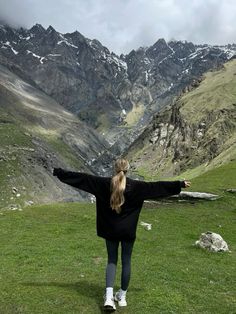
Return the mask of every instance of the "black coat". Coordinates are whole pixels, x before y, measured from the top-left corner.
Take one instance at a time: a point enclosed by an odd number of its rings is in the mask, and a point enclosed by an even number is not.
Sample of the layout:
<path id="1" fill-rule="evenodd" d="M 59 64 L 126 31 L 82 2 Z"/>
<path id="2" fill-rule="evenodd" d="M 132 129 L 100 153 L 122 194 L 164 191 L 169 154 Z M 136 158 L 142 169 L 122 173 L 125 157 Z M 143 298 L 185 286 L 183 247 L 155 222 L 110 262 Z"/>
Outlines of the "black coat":
<path id="1" fill-rule="evenodd" d="M 127 241 L 135 239 L 138 220 L 139 216 L 144 200 L 149 199 L 156 199 L 156 198 L 179 194 L 181 190 L 181 187 L 184 187 L 184 182 L 180 181 L 175 181 L 169 182 L 165 181 L 149 182 L 134 180 L 127 177 L 126 184 L 126 188 L 124 193 L 125 201 L 121 208 L 121 213 L 116 213 L 116 211 L 111 209 L 110 204 L 110 199 L 111 191 L 110 193 L 111 177 L 104 177 L 96 176 L 84 173 L 67 171 L 59 168 L 55 168 L 53 174 L 53 175 L 58 177 L 58 179 L 67 184 L 92 194 L 96 196 L 96 208 L 97 214 L 96 218 L 97 228 L 97 235 L 109 240 L 125 240 Z"/>

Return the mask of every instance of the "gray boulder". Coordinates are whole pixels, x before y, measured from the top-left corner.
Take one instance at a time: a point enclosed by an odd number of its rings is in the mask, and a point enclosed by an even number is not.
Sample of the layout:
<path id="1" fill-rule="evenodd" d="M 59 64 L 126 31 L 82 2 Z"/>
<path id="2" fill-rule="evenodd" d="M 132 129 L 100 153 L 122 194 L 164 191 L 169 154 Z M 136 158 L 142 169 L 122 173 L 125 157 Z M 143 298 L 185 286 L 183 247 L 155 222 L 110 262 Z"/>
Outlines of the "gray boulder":
<path id="1" fill-rule="evenodd" d="M 208 231 L 206 233 L 202 233 L 199 240 L 195 242 L 195 245 L 201 248 L 206 249 L 213 252 L 224 252 L 229 251 L 228 245 L 227 244 L 219 234 Z"/>

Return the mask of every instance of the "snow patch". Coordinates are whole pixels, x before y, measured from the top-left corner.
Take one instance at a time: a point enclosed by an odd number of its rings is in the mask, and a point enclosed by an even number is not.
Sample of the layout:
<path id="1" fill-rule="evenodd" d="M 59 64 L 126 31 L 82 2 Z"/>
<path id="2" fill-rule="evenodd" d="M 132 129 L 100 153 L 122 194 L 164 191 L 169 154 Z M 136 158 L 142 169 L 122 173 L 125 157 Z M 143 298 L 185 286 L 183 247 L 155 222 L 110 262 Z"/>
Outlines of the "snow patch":
<path id="1" fill-rule="evenodd" d="M 115 63 L 117 66 L 119 71 L 121 71 L 121 69 L 125 69 L 123 70 L 127 71 L 127 63 L 124 61 L 120 59 L 119 59 L 114 55 L 109 55 L 107 56 L 106 57 L 106 58 L 109 64 L 110 62 L 110 64 Z"/>
<path id="2" fill-rule="evenodd" d="M 11 49 L 16 56 L 19 52 L 14 49 L 12 46 Z"/>
<path id="3" fill-rule="evenodd" d="M 218 47 L 225 53 L 226 53 L 228 59 L 230 59 L 234 56 L 236 55 L 236 51 L 229 49 L 225 47 Z"/>
<path id="4" fill-rule="evenodd" d="M 67 40 L 62 34 L 59 34 L 62 40 L 57 42 L 58 46 L 59 45 L 63 43 L 74 48 L 78 49 L 78 46 L 74 45 Z"/>
<path id="5" fill-rule="evenodd" d="M 40 63 L 43 64 L 43 60 L 46 60 L 46 58 L 41 56 L 37 55 L 31 51 L 29 50 L 27 50 L 27 54 L 32 54 L 32 56 L 38 59 L 39 59 Z"/>
<path id="6" fill-rule="evenodd" d="M 149 65 L 151 62 L 146 56 L 143 60 L 143 62 L 147 65 Z"/>
<path id="7" fill-rule="evenodd" d="M 181 72 L 187 74 L 189 73 L 189 68 L 188 68 L 184 70 Z"/>
<path id="8" fill-rule="evenodd" d="M 168 90 L 169 92 L 174 85 L 172 82 L 168 88 Z"/>
<path id="9" fill-rule="evenodd" d="M 4 45 L 1 47 L 5 49 L 9 47 L 16 56 L 19 52 L 14 49 L 11 45 L 9 41 L 6 42 L 2 44 Z"/>
<path id="10" fill-rule="evenodd" d="M 167 42 L 168 49 L 169 48 L 172 52 L 173 55 L 175 53 L 174 49 L 170 46 L 169 45 Z"/>
<path id="11" fill-rule="evenodd" d="M 53 57 L 58 57 L 62 55 L 60 54 L 48 54 L 48 56 Z"/>

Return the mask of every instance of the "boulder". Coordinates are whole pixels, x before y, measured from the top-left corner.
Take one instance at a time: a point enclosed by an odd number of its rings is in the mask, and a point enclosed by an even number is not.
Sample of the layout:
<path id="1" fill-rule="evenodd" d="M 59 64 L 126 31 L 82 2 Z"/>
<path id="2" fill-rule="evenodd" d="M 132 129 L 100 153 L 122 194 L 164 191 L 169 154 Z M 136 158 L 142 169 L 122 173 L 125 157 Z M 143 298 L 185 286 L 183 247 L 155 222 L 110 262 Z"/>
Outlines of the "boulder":
<path id="1" fill-rule="evenodd" d="M 199 240 L 195 242 L 195 245 L 201 248 L 206 249 L 213 252 L 224 252 L 229 251 L 228 245 L 227 244 L 219 234 L 209 231 L 205 232 L 207 233 L 202 233 Z"/>
<path id="2" fill-rule="evenodd" d="M 228 189 L 225 191 L 232 193 L 236 193 L 236 188 L 231 188 L 233 189 Z"/>
<path id="3" fill-rule="evenodd" d="M 187 192 L 184 191 L 180 192 L 179 197 L 181 198 L 192 199 L 190 198 L 195 199 L 202 199 L 211 200 L 215 200 L 221 197 L 219 196 L 214 194 L 201 192 Z"/>

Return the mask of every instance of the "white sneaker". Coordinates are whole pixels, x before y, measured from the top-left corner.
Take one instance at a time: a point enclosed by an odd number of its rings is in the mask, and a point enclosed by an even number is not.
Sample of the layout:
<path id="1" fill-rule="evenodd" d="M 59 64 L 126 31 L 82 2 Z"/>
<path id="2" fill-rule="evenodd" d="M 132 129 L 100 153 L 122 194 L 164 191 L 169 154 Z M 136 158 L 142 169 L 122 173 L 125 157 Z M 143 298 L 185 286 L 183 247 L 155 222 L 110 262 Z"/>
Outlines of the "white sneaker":
<path id="1" fill-rule="evenodd" d="M 107 311 L 112 312 L 116 310 L 115 301 L 114 303 L 114 298 L 112 297 L 106 297 L 106 294 L 104 297 L 105 301 L 104 302 L 104 310 Z"/>
<path id="2" fill-rule="evenodd" d="M 115 301 L 117 301 L 119 306 L 122 307 L 123 307 L 127 306 L 126 295 L 122 294 L 120 290 L 119 291 L 115 293 Z"/>

